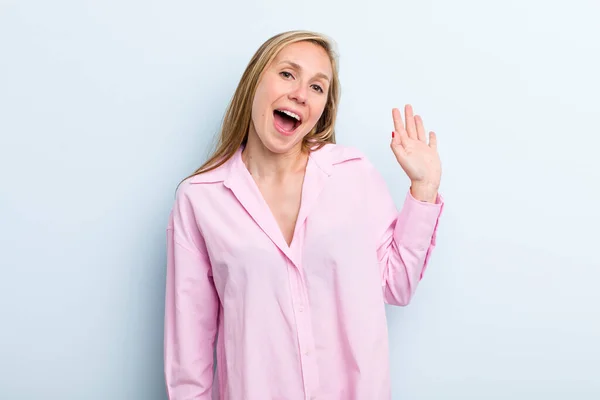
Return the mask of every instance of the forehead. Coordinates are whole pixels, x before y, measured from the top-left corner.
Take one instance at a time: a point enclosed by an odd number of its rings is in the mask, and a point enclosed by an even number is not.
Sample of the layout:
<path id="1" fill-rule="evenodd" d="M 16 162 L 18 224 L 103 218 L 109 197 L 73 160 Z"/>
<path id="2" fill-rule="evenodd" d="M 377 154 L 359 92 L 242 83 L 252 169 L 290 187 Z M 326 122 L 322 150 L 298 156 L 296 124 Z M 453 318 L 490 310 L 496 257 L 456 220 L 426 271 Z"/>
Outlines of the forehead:
<path id="1" fill-rule="evenodd" d="M 275 65 L 286 62 L 286 61 L 297 64 L 305 71 L 310 74 L 322 73 L 331 78 L 332 74 L 332 67 L 330 58 L 326 51 L 319 45 L 309 42 L 297 42 L 285 46 L 277 55 L 273 61 L 274 66 Z"/>

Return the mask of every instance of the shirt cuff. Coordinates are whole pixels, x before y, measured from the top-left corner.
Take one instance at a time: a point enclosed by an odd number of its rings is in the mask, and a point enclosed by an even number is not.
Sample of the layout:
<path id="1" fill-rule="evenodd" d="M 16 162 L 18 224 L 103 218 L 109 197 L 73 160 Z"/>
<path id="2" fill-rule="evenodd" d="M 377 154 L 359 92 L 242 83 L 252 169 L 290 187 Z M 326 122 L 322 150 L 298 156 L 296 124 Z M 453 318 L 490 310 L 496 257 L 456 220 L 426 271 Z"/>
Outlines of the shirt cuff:
<path id="1" fill-rule="evenodd" d="M 435 204 L 415 199 L 409 190 L 399 216 L 394 235 L 398 242 L 410 247 L 414 246 L 425 251 L 431 245 L 435 245 L 438 223 L 444 207 L 444 200 L 442 195 L 438 193 Z"/>

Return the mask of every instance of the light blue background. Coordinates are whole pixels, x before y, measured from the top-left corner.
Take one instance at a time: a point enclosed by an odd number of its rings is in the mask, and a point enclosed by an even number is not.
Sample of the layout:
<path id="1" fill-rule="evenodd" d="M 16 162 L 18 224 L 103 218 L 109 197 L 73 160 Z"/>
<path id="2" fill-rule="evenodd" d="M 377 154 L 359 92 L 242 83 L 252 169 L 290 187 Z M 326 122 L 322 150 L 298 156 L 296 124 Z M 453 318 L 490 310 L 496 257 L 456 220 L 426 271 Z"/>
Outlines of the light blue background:
<path id="1" fill-rule="evenodd" d="M 162 343 L 166 220 L 178 181 L 201 164 L 239 78 L 252 53 L 267 37 L 284 30 L 306 27 L 331 35 L 339 45 L 343 91 L 338 130 L 339 142 L 360 147 L 382 171 L 399 206 L 409 183 L 390 152 L 391 107 L 412 103 L 429 129 L 437 131 L 444 165 L 443 192 L 447 202 L 435 255 L 414 301 L 408 308 L 388 308 L 394 400 L 463 400 L 600 399 L 600 275 L 599 138 L 600 4 L 596 1 L 544 2 L 540 0 L 491 2 L 467 1 L 222 1 L 51 1 L 1 0 L 0 15 L 0 400 L 163 400 Z"/>

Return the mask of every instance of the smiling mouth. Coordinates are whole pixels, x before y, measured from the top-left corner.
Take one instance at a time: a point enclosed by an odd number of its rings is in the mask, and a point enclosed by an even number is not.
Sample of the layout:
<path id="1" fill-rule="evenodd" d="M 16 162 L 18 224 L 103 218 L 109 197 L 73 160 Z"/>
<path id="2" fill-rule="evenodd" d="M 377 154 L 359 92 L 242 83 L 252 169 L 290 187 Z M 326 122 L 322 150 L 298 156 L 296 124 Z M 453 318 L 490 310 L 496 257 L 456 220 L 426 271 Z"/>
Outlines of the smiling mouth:
<path id="1" fill-rule="evenodd" d="M 274 116 L 275 124 L 285 133 L 293 133 L 296 129 L 301 123 L 301 120 L 299 116 L 293 113 L 283 110 L 274 110 Z"/>

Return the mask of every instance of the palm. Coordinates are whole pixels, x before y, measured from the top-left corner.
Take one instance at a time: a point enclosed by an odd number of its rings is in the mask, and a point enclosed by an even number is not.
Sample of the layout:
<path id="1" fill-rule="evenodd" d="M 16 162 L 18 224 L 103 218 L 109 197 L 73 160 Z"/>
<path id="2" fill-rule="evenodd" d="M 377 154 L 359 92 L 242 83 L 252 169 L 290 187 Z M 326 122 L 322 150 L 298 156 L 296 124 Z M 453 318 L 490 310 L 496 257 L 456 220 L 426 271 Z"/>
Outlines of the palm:
<path id="1" fill-rule="evenodd" d="M 441 164 L 437 149 L 437 139 L 434 132 L 429 132 L 429 142 L 428 144 L 421 116 L 413 116 L 413 111 L 410 105 L 405 105 L 406 125 L 404 125 L 399 109 L 393 109 L 392 114 L 394 123 L 395 133 L 391 144 L 391 148 L 398 162 L 413 183 L 422 183 L 436 187 L 439 186 L 441 175 Z"/>

